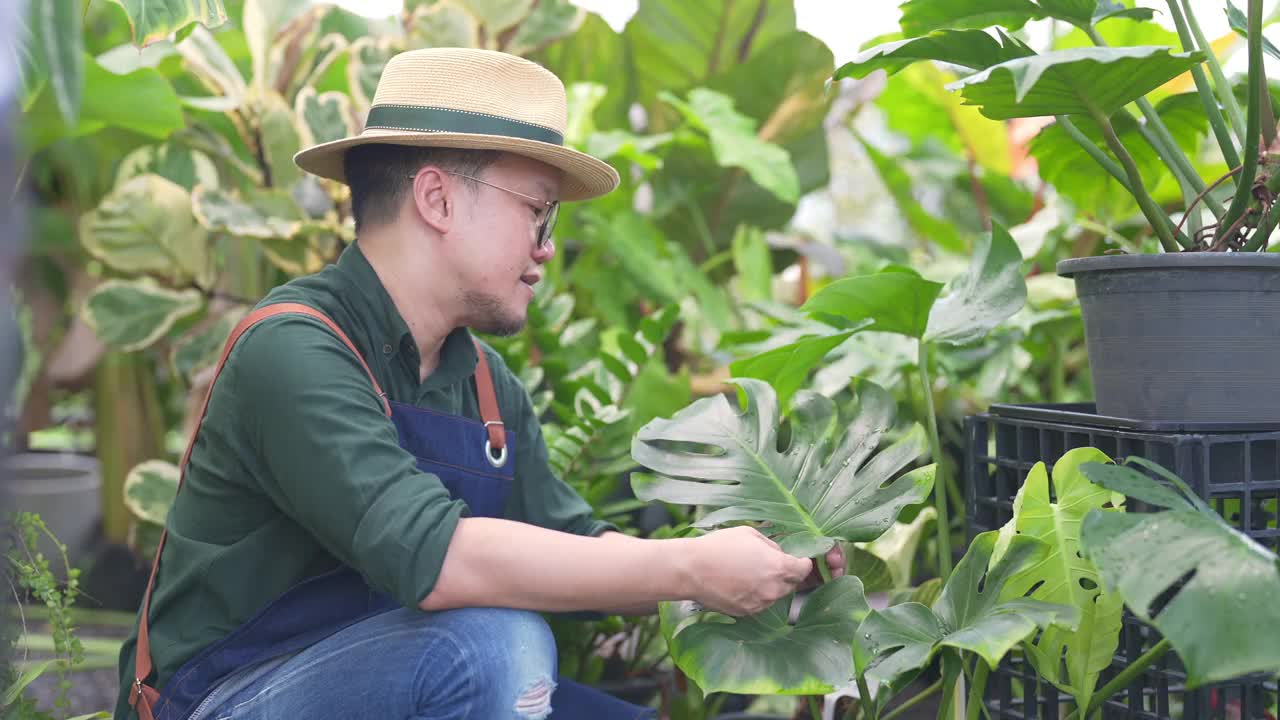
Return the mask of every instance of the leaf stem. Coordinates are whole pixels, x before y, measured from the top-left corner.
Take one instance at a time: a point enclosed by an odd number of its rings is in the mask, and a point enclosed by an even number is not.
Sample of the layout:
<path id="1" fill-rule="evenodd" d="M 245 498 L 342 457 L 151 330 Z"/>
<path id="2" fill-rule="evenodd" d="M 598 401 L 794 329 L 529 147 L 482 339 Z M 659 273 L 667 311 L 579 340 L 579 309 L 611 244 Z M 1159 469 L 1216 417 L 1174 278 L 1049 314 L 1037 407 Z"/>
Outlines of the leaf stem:
<path id="1" fill-rule="evenodd" d="M 1206 52 L 1206 59 L 1218 96 L 1237 138 L 1242 142 L 1245 122 L 1232 88 L 1212 48 L 1212 44 L 1207 40 L 1200 27 L 1188 0 L 1181 0 L 1187 24 L 1199 47 Z"/>
<path id="2" fill-rule="evenodd" d="M 1165 156 L 1165 161 L 1180 183 L 1187 183 L 1193 191 L 1198 192 L 1204 189 L 1204 183 L 1195 169 L 1149 101 L 1144 97 L 1139 97 L 1135 102 L 1146 121 L 1146 128 L 1156 139 L 1152 143 L 1156 150 Z M 1088 26 L 1085 31 L 1096 46 L 1109 47 L 1094 26 Z M 1195 67 L 1193 73 L 1200 68 Z M 1235 162 L 1228 165 L 1234 166 Z"/>
<path id="3" fill-rule="evenodd" d="M 1216 242 L 1247 212 L 1252 195 L 1252 188 L 1258 166 L 1260 129 L 1260 107 L 1262 100 L 1261 73 L 1262 65 L 1262 0 L 1248 0 L 1248 98 L 1246 128 L 1243 144 L 1244 156 L 1241 173 L 1236 182 L 1236 192 L 1228 211 L 1219 221 Z"/>
<path id="4" fill-rule="evenodd" d="M 1133 191 L 1124 170 L 1109 157 L 1071 121 L 1067 115 L 1056 115 L 1055 120 L 1068 136 L 1080 146 L 1086 153 L 1115 179 L 1119 182 L 1124 189 L 1132 194 Z"/>
<path id="5" fill-rule="evenodd" d="M 810 714 L 812 720 L 821 720 L 821 701 L 819 696 L 811 695 L 807 697 Z"/>
<path id="6" fill-rule="evenodd" d="M 863 717 L 867 720 L 877 720 L 877 715 L 876 700 L 868 685 L 864 672 L 856 672 L 856 678 L 860 700 L 859 704 L 863 710 Z M 918 701 L 919 696 L 900 707 L 899 711 Z M 889 720 L 896 712 L 886 716 L 884 720 Z M 934 685 L 940 687 L 940 681 Z"/>
<path id="7" fill-rule="evenodd" d="M 975 661 L 975 665 L 966 708 L 966 720 L 979 720 L 982 711 L 986 685 L 991 669 L 983 658 L 977 657 Z"/>
<path id="8" fill-rule="evenodd" d="M 930 378 L 930 344 L 923 340 L 919 339 L 918 368 L 920 383 L 925 405 L 925 411 L 931 455 L 935 464 L 934 499 L 937 513 L 938 567 L 940 579 L 945 583 L 952 570 L 952 556 L 950 538 L 950 526 L 946 491 L 947 477 L 947 465 L 943 460 L 937 420 L 934 405 L 932 382 Z"/>
<path id="9" fill-rule="evenodd" d="M 1089 108 L 1096 123 L 1101 127 L 1104 137 L 1113 154 L 1118 158 L 1128 178 L 1131 192 L 1137 201 L 1140 209 L 1158 235 L 1163 249 L 1167 252 L 1177 252 L 1180 248 L 1180 242 L 1174 239 L 1172 224 L 1147 191 L 1136 163 L 1119 138 L 1109 118 L 1094 105 Z M 1190 247 L 1190 241 L 1186 239 L 1185 246 Z"/>
<path id="10" fill-rule="evenodd" d="M 1239 160 L 1234 141 L 1230 134 L 1213 90 L 1201 66 L 1195 66 L 1191 70 L 1204 113 L 1208 119 L 1225 161 L 1229 167 L 1239 166 Z M 1187 51 L 1203 50 L 1206 54 L 1206 61 L 1217 65 L 1212 46 L 1202 45 L 1198 47 L 1177 0 L 1166 0 L 1183 48 Z M 1239 113 L 1238 106 L 1234 112 Z M 1221 74 L 1220 66 L 1217 73 Z"/>
<path id="11" fill-rule="evenodd" d="M 1268 246 L 1268 239 L 1280 220 L 1280 202 L 1274 202 L 1254 233 L 1244 247 L 1243 251 L 1256 251 Z"/>
<path id="12" fill-rule="evenodd" d="M 913 696 L 885 715 L 881 720 L 894 720 L 914 707 L 939 691 L 942 687 L 942 680 L 939 679 L 919 693 Z M 865 679 L 860 681 L 865 683 Z"/>
<path id="13" fill-rule="evenodd" d="M 1125 688 L 1144 671 L 1158 660 L 1171 649 L 1171 645 L 1167 639 L 1162 638 L 1158 643 L 1129 665 L 1102 688 L 1094 694 L 1084 715 L 1088 718 L 1097 710 L 1111 697 Z M 1063 720 L 1076 720 L 1080 715 L 1078 707 Z"/>

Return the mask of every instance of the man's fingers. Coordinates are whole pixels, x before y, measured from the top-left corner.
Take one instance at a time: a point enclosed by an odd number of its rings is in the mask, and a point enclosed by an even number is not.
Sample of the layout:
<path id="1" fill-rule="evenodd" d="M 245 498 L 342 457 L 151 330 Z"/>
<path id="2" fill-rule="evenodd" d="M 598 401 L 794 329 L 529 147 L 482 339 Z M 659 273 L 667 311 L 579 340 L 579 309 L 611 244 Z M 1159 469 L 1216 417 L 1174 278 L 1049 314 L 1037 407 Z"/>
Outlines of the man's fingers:
<path id="1" fill-rule="evenodd" d="M 793 583 L 798 583 L 803 582 L 814 568 L 813 562 L 807 558 L 791 558 L 792 562 L 789 565 L 789 570 L 788 579 Z"/>

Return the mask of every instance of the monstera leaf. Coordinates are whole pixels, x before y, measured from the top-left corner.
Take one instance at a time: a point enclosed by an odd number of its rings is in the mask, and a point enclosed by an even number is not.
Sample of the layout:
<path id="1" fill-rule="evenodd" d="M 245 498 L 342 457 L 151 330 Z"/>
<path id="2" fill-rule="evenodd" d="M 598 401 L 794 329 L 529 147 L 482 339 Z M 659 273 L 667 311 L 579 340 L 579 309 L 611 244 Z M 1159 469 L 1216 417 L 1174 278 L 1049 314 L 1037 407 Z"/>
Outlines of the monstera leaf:
<path id="1" fill-rule="evenodd" d="M 1164 477 L 1182 490 L 1181 494 L 1128 466 L 1083 464 L 1080 471 L 1092 482 L 1164 510 L 1156 513 L 1113 513 L 1093 511 L 1085 519 L 1081 529 L 1082 551 L 1100 570 L 1104 586 L 1117 590 L 1133 614 L 1156 627 L 1176 650 L 1186 668 L 1188 688 L 1257 672 L 1280 673 L 1280 567 L 1276 554 L 1230 526 L 1175 477 L 1156 464 L 1133 457 L 1128 461 Z"/>
<path id="2" fill-rule="evenodd" d="M 866 382 L 859 395 L 860 411 L 828 457 L 823 452 L 836 421 L 833 401 L 808 391 L 797 395 L 790 417 L 790 437 L 784 449 L 779 448 L 779 405 L 772 387 L 756 379 L 735 379 L 746 399 L 745 412 L 739 412 L 723 395 L 699 400 L 669 419 L 656 419 L 640 429 L 632 445 L 633 459 L 661 474 L 632 478 L 638 499 L 717 507 L 696 524 L 706 528 L 737 521 L 769 522 L 768 530 L 788 553 L 807 558 L 826 552 L 837 540 L 871 541 L 889 528 L 904 507 L 923 501 L 933 485 L 933 465 L 893 477 L 926 451 L 924 431 L 915 425 L 900 439 L 876 455 L 881 438 L 893 426 L 894 404 L 886 390 Z"/>
<path id="3" fill-rule="evenodd" d="M 860 579 L 847 575 L 820 586 L 806 600 L 794 625 L 788 623 L 792 596 L 784 597 L 767 610 L 749 617 L 737 618 L 700 611 L 693 602 L 665 602 L 659 607 L 662 625 L 673 660 L 705 692 L 727 692 L 761 694 L 823 694 L 848 684 L 854 673 L 852 646 L 858 626 L 869 611 Z"/>
<path id="4" fill-rule="evenodd" d="M 997 24 L 1013 31 L 1019 29 L 1028 21 L 1045 18 L 1063 20 L 1079 27 L 1087 27 L 1112 17 L 1124 16 L 1139 19 L 1150 19 L 1154 12 L 1150 10 L 1129 8 L 1114 0 L 1000 0 L 910 0 L 902 4 L 902 17 L 900 23 L 904 32 L 909 35 L 921 35 L 941 28 L 984 28 Z"/>
<path id="5" fill-rule="evenodd" d="M 1054 464 L 1052 502 L 1048 474 L 1043 462 L 1033 467 L 1013 503 L 1013 518 L 1001 529 L 993 562 L 998 562 L 1006 546 L 1018 535 L 1039 539 L 1048 549 L 1042 560 L 1014 574 L 1006 583 L 1001 595 L 1006 601 L 1024 597 L 1076 607 L 1081 613 L 1079 626 L 1073 632 L 1056 627 L 1048 628 L 1026 649 L 1039 674 L 1073 696 L 1078 707 L 1087 707 L 1101 671 L 1110 666 L 1119 639 L 1124 601 L 1117 592 L 1104 590 L 1098 570 L 1080 555 L 1080 526 L 1087 513 L 1095 509 L 1113 513 L 1124 498 L 1089 482 L 1078 468 L 1085 462 L 1111 462 L 1105 454 L 1093 448 L 1079 448 L 1066 453 Z"/>
<path id="6" fill-rule="evenodd" d="M 959 90 L 968 104 L 977 105 L 987 117 L 998 120 L 1026 117 L 1062 115 L 1091 115 L 1096 112 L 1109 117 L 1125 106 L 1204 61 L 1204 53 L 1173 53 L 1168 47 L 1154 46 L 1131 47 L 1089 47 L 1054 51 L 1001 63 L 951 84 L 948 89 Z"/>
<path id="7" fill-rule="evenodd" d="M 994 668 L 1008 651 L 1040 630 L 1056 626 L 1074 628 L 1079 619 L 1076 608 L 1021 598 L 1002 601 L 1002 594 L 1009 579 L 1017 573 L 1043 560 L 1047 547 L 1033 538 L 1014 536 L 998 563 L 987 569 L 998 538 L 997 530 L 977 536 L 947 582 L 932 609 L 918 602 L 908 602 L 869 614 L 858 629 L 857 652 L 873 690 L 919 670 L 938 653 L 954 654 L 958 651 L 974 652 Z"/>

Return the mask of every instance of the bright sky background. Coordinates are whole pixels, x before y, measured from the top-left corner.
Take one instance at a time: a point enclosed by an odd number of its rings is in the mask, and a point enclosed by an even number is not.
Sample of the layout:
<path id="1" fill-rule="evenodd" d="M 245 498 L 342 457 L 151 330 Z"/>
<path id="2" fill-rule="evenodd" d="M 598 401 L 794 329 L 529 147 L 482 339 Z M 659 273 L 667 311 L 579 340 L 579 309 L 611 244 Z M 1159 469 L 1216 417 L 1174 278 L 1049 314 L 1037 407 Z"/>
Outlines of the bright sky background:
<path id="1" fill-rule="evenodd" d="M 798 27 L 822 40 L 831 48 L 837 64 L 850 59 L 864 42 L 876 36 L 896 30 L 899 0 L 794 0 Z M 639 0 L 572 0 L 578 5 L 599 14 L 617 30 L 621 30 L 636 9 Z M 1191 0 L 1197 18 L 1207 36 L 1216 37 L 1226 33 L 1228 29 L 1221 0 Z M 403 5 L 403 0 L 334 0 L 338 5 L 369 16 L 382 17 L 396 14 Z M 1156 17 L 1164 24 L 1168 25 L 1165 0 L 1138 0 L 1138 5 L 1162 10 Z M 1237 7 L 1243 7 L 1245 0 L 1236 0 Z M 1274 4 L 1274 0 L 1267 0 L 1268 9 Z"/>

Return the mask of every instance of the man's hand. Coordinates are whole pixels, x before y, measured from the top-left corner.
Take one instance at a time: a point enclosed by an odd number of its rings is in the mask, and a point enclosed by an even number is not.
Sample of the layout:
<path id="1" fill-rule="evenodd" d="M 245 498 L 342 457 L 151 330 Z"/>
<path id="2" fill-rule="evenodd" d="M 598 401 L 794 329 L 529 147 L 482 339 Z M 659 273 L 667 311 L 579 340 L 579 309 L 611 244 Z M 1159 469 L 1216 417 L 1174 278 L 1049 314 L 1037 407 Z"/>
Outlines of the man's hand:
<path id="1" fill-rule="evenodd" d="M 846 559 L 841 545 L 838 541 L 825 555 L 826 563 L 830 571 L 831 578 L 835 579 L 844 575 L 846 571 Z M 816 562 L 809 575 L 798 589 L 804 591 L 813 590 L 824 582 Z"/>
<path id="2" fill-rule="evenodd" d="M 715 531 L 687 541 L 691 580 L 694 591 L 690 597 L 707 609 L 734 616 L 752 615 L 770 607 L 776 600 L 793 592 L 814 568 L 809 558 L 795 558 L 783 552 L 776 543 L 748 525 Z"/>

